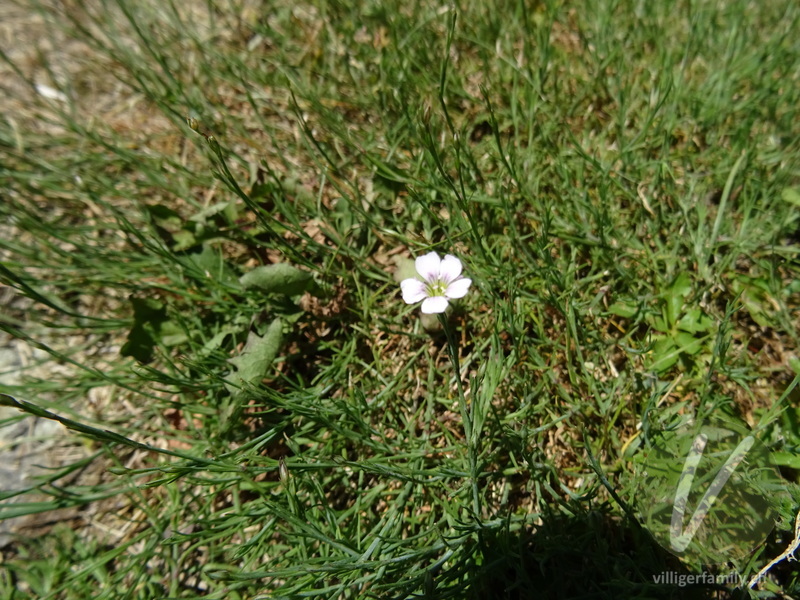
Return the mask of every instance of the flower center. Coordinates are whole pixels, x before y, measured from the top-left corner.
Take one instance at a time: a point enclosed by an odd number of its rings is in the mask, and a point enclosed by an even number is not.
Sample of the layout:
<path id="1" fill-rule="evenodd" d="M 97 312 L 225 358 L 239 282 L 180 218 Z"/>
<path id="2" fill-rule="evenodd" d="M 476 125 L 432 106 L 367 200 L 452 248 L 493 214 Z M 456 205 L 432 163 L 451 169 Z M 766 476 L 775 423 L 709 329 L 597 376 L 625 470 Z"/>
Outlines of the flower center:
<path id="1" fill-rule="evenodd" d="M 427 283 L 427 292 L 429 297 L 435 297 L 444 296 L 448 286 L 440 278 L 435 280 Z"/>

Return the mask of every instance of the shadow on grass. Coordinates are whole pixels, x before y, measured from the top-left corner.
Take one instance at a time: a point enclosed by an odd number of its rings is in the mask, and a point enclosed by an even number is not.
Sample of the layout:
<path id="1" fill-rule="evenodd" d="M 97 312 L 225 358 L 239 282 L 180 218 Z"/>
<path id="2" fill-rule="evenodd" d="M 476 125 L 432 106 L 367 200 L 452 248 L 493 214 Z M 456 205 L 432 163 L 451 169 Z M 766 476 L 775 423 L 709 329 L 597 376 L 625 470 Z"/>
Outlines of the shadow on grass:
<path id="1" fill-rule="evenodd" d="M 555 514 L 545 518 L 543 524 L 531 532 L 496 532 L 483 536 L 482 542 L 475 549 L 475 569 L 468 582 L 469 590 L 468 598 L 523 600 L 527 599 L 634 598 L 736 599 L 749 597 L 746 591 L 715 584 L 687 584 L 687 576 L 693 574 L 678 559 L 659 546 L 648 533 L 636 523 L 627 523 L 600 511 L 592 511 L 571 515 Z"/>

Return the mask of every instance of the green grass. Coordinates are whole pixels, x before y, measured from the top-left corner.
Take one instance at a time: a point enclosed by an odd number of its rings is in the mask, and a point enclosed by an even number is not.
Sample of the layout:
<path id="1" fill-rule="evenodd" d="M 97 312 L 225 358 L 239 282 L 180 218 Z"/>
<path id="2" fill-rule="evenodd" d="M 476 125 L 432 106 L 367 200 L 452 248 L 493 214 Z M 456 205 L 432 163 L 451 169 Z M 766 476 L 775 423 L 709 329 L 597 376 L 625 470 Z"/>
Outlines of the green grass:
<path id="1" fill-rule="evenodd" d="M 0 121 L 2 248 L 0 280 L 14 291 L 0 323 L 9 336 L 48 351 L 57 370 L 3 389 L 24 411 L 60 421 L 82 437 L 83 462 L 62 464 L 0 506 L 0 518 L 74 508 L 71 518 L 33 535 L 24 531 L 3 551 L 0 598 L 594 598 L 749 597 L 744 590 L 656 583 L 659 573 L 737 572 L 747 580 L 788 546 L 799 503 L 798 329 L 800 186 L 800 9 L 791 1 L 534 3 L 413 3 L 103 2 L 80 1 L 55 8 L 35 5 L 53 35 L 80 42 L 64 75 L 64 58 L 44 50 L 26 62 L 4 47 L 8 97 L 19 104 Z M 676 415 L 736 417 L 754 427 L 781 467 L 782 487 L 774 493 L 779 526 L 765 544 L 719 568 L 673 557 L 640 526 L 636 452 Z M 447 318 L 451 339 L 401 299 L 396 269 L 429 250 L 459 255 L 474 287 Z M 800 593 L 793 565 L 781 562 L 761 585 L 759 598 Z M 242 284 L 240 276 L 276 261 L 295 266 L 294 283 Z M 46 100 L 34 91 L 47 72 L 69 101 Z"/>

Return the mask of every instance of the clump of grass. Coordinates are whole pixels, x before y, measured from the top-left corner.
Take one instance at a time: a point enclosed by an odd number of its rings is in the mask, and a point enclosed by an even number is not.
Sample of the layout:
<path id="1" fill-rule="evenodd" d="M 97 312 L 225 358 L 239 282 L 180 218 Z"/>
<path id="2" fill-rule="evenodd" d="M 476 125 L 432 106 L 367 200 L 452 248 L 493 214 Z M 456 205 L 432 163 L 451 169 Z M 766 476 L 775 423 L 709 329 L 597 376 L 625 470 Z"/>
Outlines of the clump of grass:
<path id="1" fill-rule="evenodd" d="M 39 378 L 7 391 L 27 413 L 58 420 L 87 439 L 93 481 L 62 485 L 70 464 L 32 484 L 13 514 L 43 514 L 57 505 L 76 507 L 76 521 L 34 540 L 21 534 L 6 556 L 5 588 L 40 598 L 126 597 L 392 597 L 673 596 L 677 588 L 653 580 L 658 573 L 702 568 L 668 554 L 640 527 L 629 501 L 636 486 L 631 453 L 663 411 L 730 415 L 756 426 L 776 454 L 790 499 L 778 509 L 787 531 L 796 511 L 797 418 L 787 391 L 797 372 L 797 122 L 798 8 L 786 1 L 758 9 L 736 0 L 722 7 L 702 2 L 682 12 L 652 2 L 635 8 L 607 2 L 583 12 L 551 3 L 494 10 L 478 2 L 455 7 L 427 3 L 348 6 L 311 2 L 263 9 L 259 4 L 91 3 L 37 7 L 47 27 L 81 46 L 64 75 L 46 52 L 29 63 L 3 53 L 13 96 L 27 107 L 0 125 L 4 222 L 2 279 L 15 293 L 0 328 L 70 366 L 62 380 Z M 430 250 L 458 254 L 475 284 L 447 321 L 453 344 L 400 301 L 396 264 Z M 746 578 L 781 551 L 775 538 L 736 566 Z M 795 573 L 776 569 L 768 586 L 788 595 L 798 586 Z M 65 96 L 51 101 L 35 94 L 42 75 Z M 691 590 L 707 599 L 738 593 L 713 585 Z M 262 279 L 278 263 L 282 279 Z M 103 389 L 101 404 L 86 402 Z M 113 347 L 113 359 L 94 350 Z"/>

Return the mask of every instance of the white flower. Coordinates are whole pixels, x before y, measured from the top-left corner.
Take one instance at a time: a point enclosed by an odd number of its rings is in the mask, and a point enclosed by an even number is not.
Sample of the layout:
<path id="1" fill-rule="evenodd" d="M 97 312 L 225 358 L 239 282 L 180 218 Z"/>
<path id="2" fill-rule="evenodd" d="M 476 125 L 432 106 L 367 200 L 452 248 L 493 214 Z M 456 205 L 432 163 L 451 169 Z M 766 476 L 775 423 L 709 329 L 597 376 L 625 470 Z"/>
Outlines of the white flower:
<path id="1" fill-rule="evenodd" d="M 415 259 L 416 270 L 423 279 L 411 278 L 401 281 L 401 288 L 404 302 L 412 304 L 422 301 L 421 312 L 427 314 L 442 313 L 446 310 L 449 300 L 461 298 L 466 295 L 471 284 L 471 279 L 461 277 L 462 269 L 462 262 L 454 256 L 448 254 L 441 260 L 436 252 L 431 252 Z"/>

